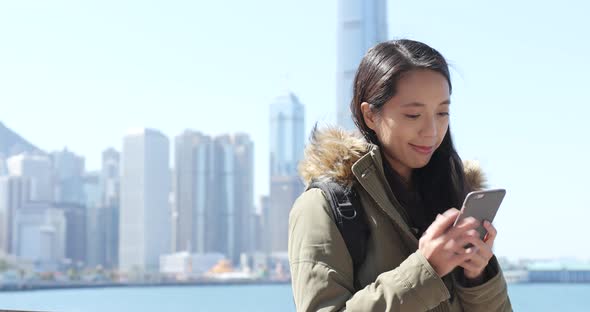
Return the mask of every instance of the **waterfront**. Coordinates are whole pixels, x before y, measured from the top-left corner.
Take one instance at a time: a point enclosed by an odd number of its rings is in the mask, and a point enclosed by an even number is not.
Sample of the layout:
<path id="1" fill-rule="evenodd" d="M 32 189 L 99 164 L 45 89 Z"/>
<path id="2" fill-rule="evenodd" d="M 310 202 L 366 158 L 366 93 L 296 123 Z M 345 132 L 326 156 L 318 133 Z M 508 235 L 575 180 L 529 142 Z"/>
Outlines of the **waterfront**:
<path id="1" fill-rule="evenodd" d="M 0 308 L 44 311 L 89 312 L 107 311 L 111 312 L 128 311 L 157 312 L 162 311 L 250 311 L 254 312 L 275 311 L 295 311 L 289 283 L 279 285 L 201 286 L 139 287 L 124 287 L 97 289 L 71 289 L 16 292 L 0 292 Z M 515 311 L 587 311 L 587 294 L 590 293 L 590 284 L 509 284 L 509 291 Z"/>

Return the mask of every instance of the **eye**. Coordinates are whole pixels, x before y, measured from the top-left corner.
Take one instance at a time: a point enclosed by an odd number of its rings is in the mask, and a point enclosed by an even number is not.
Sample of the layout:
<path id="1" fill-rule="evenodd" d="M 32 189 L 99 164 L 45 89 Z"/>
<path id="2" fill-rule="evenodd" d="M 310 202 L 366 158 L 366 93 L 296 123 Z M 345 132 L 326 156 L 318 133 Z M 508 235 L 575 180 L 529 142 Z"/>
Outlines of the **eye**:
<path id="1" fill-rule="evenodd" d="M 437 114 L 440 116 L 449 116 L 450 115 L 449 112 L 442 112 Z"/>
<path id="2" fill-rule="evenodd" d="M 417 114 L 415 115 L 409 114 L 404 114 L 407 118 L 412 119 L 416 119 L 421 115 Z"/>

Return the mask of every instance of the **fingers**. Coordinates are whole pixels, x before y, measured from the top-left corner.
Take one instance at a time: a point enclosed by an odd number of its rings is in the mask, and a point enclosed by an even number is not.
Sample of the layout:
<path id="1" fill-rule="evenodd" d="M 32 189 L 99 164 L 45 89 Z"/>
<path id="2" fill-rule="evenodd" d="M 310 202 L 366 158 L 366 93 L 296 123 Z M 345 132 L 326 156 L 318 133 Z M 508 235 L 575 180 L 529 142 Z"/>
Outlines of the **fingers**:
<path id="1" fill-rule="evenodd" d="M 478 253 L 489 260 L 493 255 L 492 246 L 489 245 L 481 240 L 477 231 L 473 230 L 468 232 L 464 237 L 463 235 L 463 241 L 467 243 L 469 243 L 473 245 L 473 247 L 477 249 Z"/>
<path id="2" fill-rule="evenodd" d="M 473 248 L 468 248 L 464 249 L 459 253 L 455 253 L 451 258 L 451 262 L 452 262 L 454 266 L 460 266 L 471 261 L 476 255 L 477 254 L 477 250 L 476 249 L 472 247 Z"/>
<path id="3" fill-rule="evenodd" d="M 471 254 L 465 262 L 460 264 L 463 268 L 473 272 L 481 272 L 488 264 L 493 255 L 491 248 L 477 237 L 474 237 L 469 240 L 474 246 L 466 249 L 466 253 Z"/>
<path id="4" fill-rule="evenodd" d="M 472 232 L 477 232 L 474 230 L 469 230 L 462 235 L 456 238 L 449 238 L 446 242 L 444 246 L 445 250 L 451 251 L 455 253 L 456 254 L 462 254 L 465 252 L 466 246 L 470 243 L 470 239 L 469 236 L 477 235 Z"/>
<path id="5" fill-rule="evenodd" d="M 448 241 L 447 242 L 444 247 L 447 250 L 452 250 L 456 254 L 463 254 L 471 247 L 482 254 L 484 257 L 491 258 L 493 255 L 492 247 L 482 241 L 479 237 L 479 232 L 476 230 L 469 230 L 459 237 Z"/>
<path id="6" fill-rule="evenodd" d="M 466 239 L 474 246 L 467 249 L 466 252 L 469 256 L 463 258 L 467 259 L 458 265 L 464 267 L 466 276 L 473 278 L 479 275 L 485 268 L 488 264 L 493 255 L 491 248 L 479 238 L 477 231 L 472 231 Z"/>
<path id="7" fill-rule="evenodd" d="M 483 222 L 483 224 L 484 228 L 488 231 L 487 232 L 485 239 L 485 242 L 490 248 L 493 247 L 494 242 L 497 235 L 497 231 L 493 225 L 488 221 L 487 220 Z"/>
<path id="8" fill-rule="evenodd" d="M 478 276 L 488 264 L 493 255 L 492 247 L 497 233 L 495 228 L 487 221 L 483 222 L 483 226 L 487 230 L 488 234 L 485 242 L 481 239 L 478 231 L 476 230 L 482 223 L 474 218 L 469 217 L 462 220 L 452 227 L 460 212 L 456 209 L 452 208 L 441 214 L 439 214 L 423 236 L 419 239 L 419 249 L 433 266 L 439 275 L 443 276 L 448 273 L 448 269 L 452 269 L 458 266 L 463 267 L 467 276 Z"/>
<path id="9" fill-rule="evenodd" d="M 479 221 L 474 218 L 470 217 L 469 217 L 462 220 L 454 227 L 448 231 L 446 235 L 450 239 L 459 237 L 468 231 L 476 228 L 480 225 Z"/>
<path id="10" fill-rule="evenodd" d="M 466 270 L 470 272 L 478 272 L 478 273 L 483 271 L 487 265 L 489 261 L 490 260 L 485 258 L 480 254 L 476 252 L 466 261 L 462 262 L 459 266 L 463 267 Z"/>
<path id="11" fill-rule="evenodd" d="M 452 208 L 443 213 L 438 215 L 433 223 L 429 227 L 424 235 L 429 235 L 432 237 L 437 237 L 445 233 L 447 229 L 451 226 L 459 214 L 459 210 Z"/>

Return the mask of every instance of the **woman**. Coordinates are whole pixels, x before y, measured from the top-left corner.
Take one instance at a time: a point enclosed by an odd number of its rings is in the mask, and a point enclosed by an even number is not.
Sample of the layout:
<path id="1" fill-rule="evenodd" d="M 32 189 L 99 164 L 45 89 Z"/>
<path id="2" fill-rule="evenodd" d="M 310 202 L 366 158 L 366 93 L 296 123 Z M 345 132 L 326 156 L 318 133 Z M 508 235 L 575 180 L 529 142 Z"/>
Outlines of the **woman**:
<path id="1" fill-rule="evenodd" d="M 478 168 L 469 164 L 464 166 L 453 145 L 449 125 L 451 82 L 447 63 L 441 54 L 423 43 L 409 40 L 396 40 L 379 44 L 367 52 L 356 73 L 351 109 L 354 121 L 364 138 L 334 128 L 314 131 L 300 166 L 300 174 L 308 186 L 315 181 L 331 181 L 352 188 L 358 196 L 370 234 L 365 242 L 365 256 L 360 266 L 354 267 L 346 243 L 334 221 L 328 199 L 319 188 L 310 188 L 299 197 L 292 208 L 289 221 L 289 255 L 295 304 L 299 311 L 512 311 L 505 281 L 492 251 L 496 230 L 488 221 L 483 223 L 489 234 L 482 241 L 475 229 L 480 223 L 469 217 L 455 227 L 451 226 L 460 212 L 453 207 L 460 207 L 467 193 L 483 187 L 483 177 Z"/>

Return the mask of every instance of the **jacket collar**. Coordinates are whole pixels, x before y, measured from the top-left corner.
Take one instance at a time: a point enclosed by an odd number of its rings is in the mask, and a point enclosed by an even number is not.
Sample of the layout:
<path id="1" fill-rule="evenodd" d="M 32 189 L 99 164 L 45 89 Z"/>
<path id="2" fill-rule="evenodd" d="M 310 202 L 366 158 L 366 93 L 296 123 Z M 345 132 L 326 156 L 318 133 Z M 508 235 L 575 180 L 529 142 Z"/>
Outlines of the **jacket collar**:
<path id="1" fill-rule="evenodd" d="M 413 234 L 410 228 L 404 220 L 400 213 L 400 209 L 403 209 L 401 205 L 388 189 L 388 184 L 384 173 L 383 160 L 378 146 L 372 145 L 369 152 L 359 159 L 352 167 L 352 171 L 356 179 L 372 198 L 383 212 L 390 217 L 390 218 L 410 241 L 417 246 L 418 240 Z"/>
<path id="2" fill-rule="evenodd" d="M 312 181 L 332 180 L 347 186 L 351 186 L 358 182 L 367 192 L 377 204 L 392 220 L 411 241 L 417 244 L 417 240 L 400 214 L 401 206 L 389 189 L 384 173 L 383 160 L 378 146 L 369 143 L 357 132 L 349 132 L 337 127 L 326 127 L 320 130 L 316 127 L 312 131 L 309 142 L 305 149 L 304 157 L 299 166 L 299 173 L 307 187 Z M 477 162 L 465 161 L 463 164 L 466 182 L 470 190 L 477 190 L 485 187 L 485 178 Z"/>

